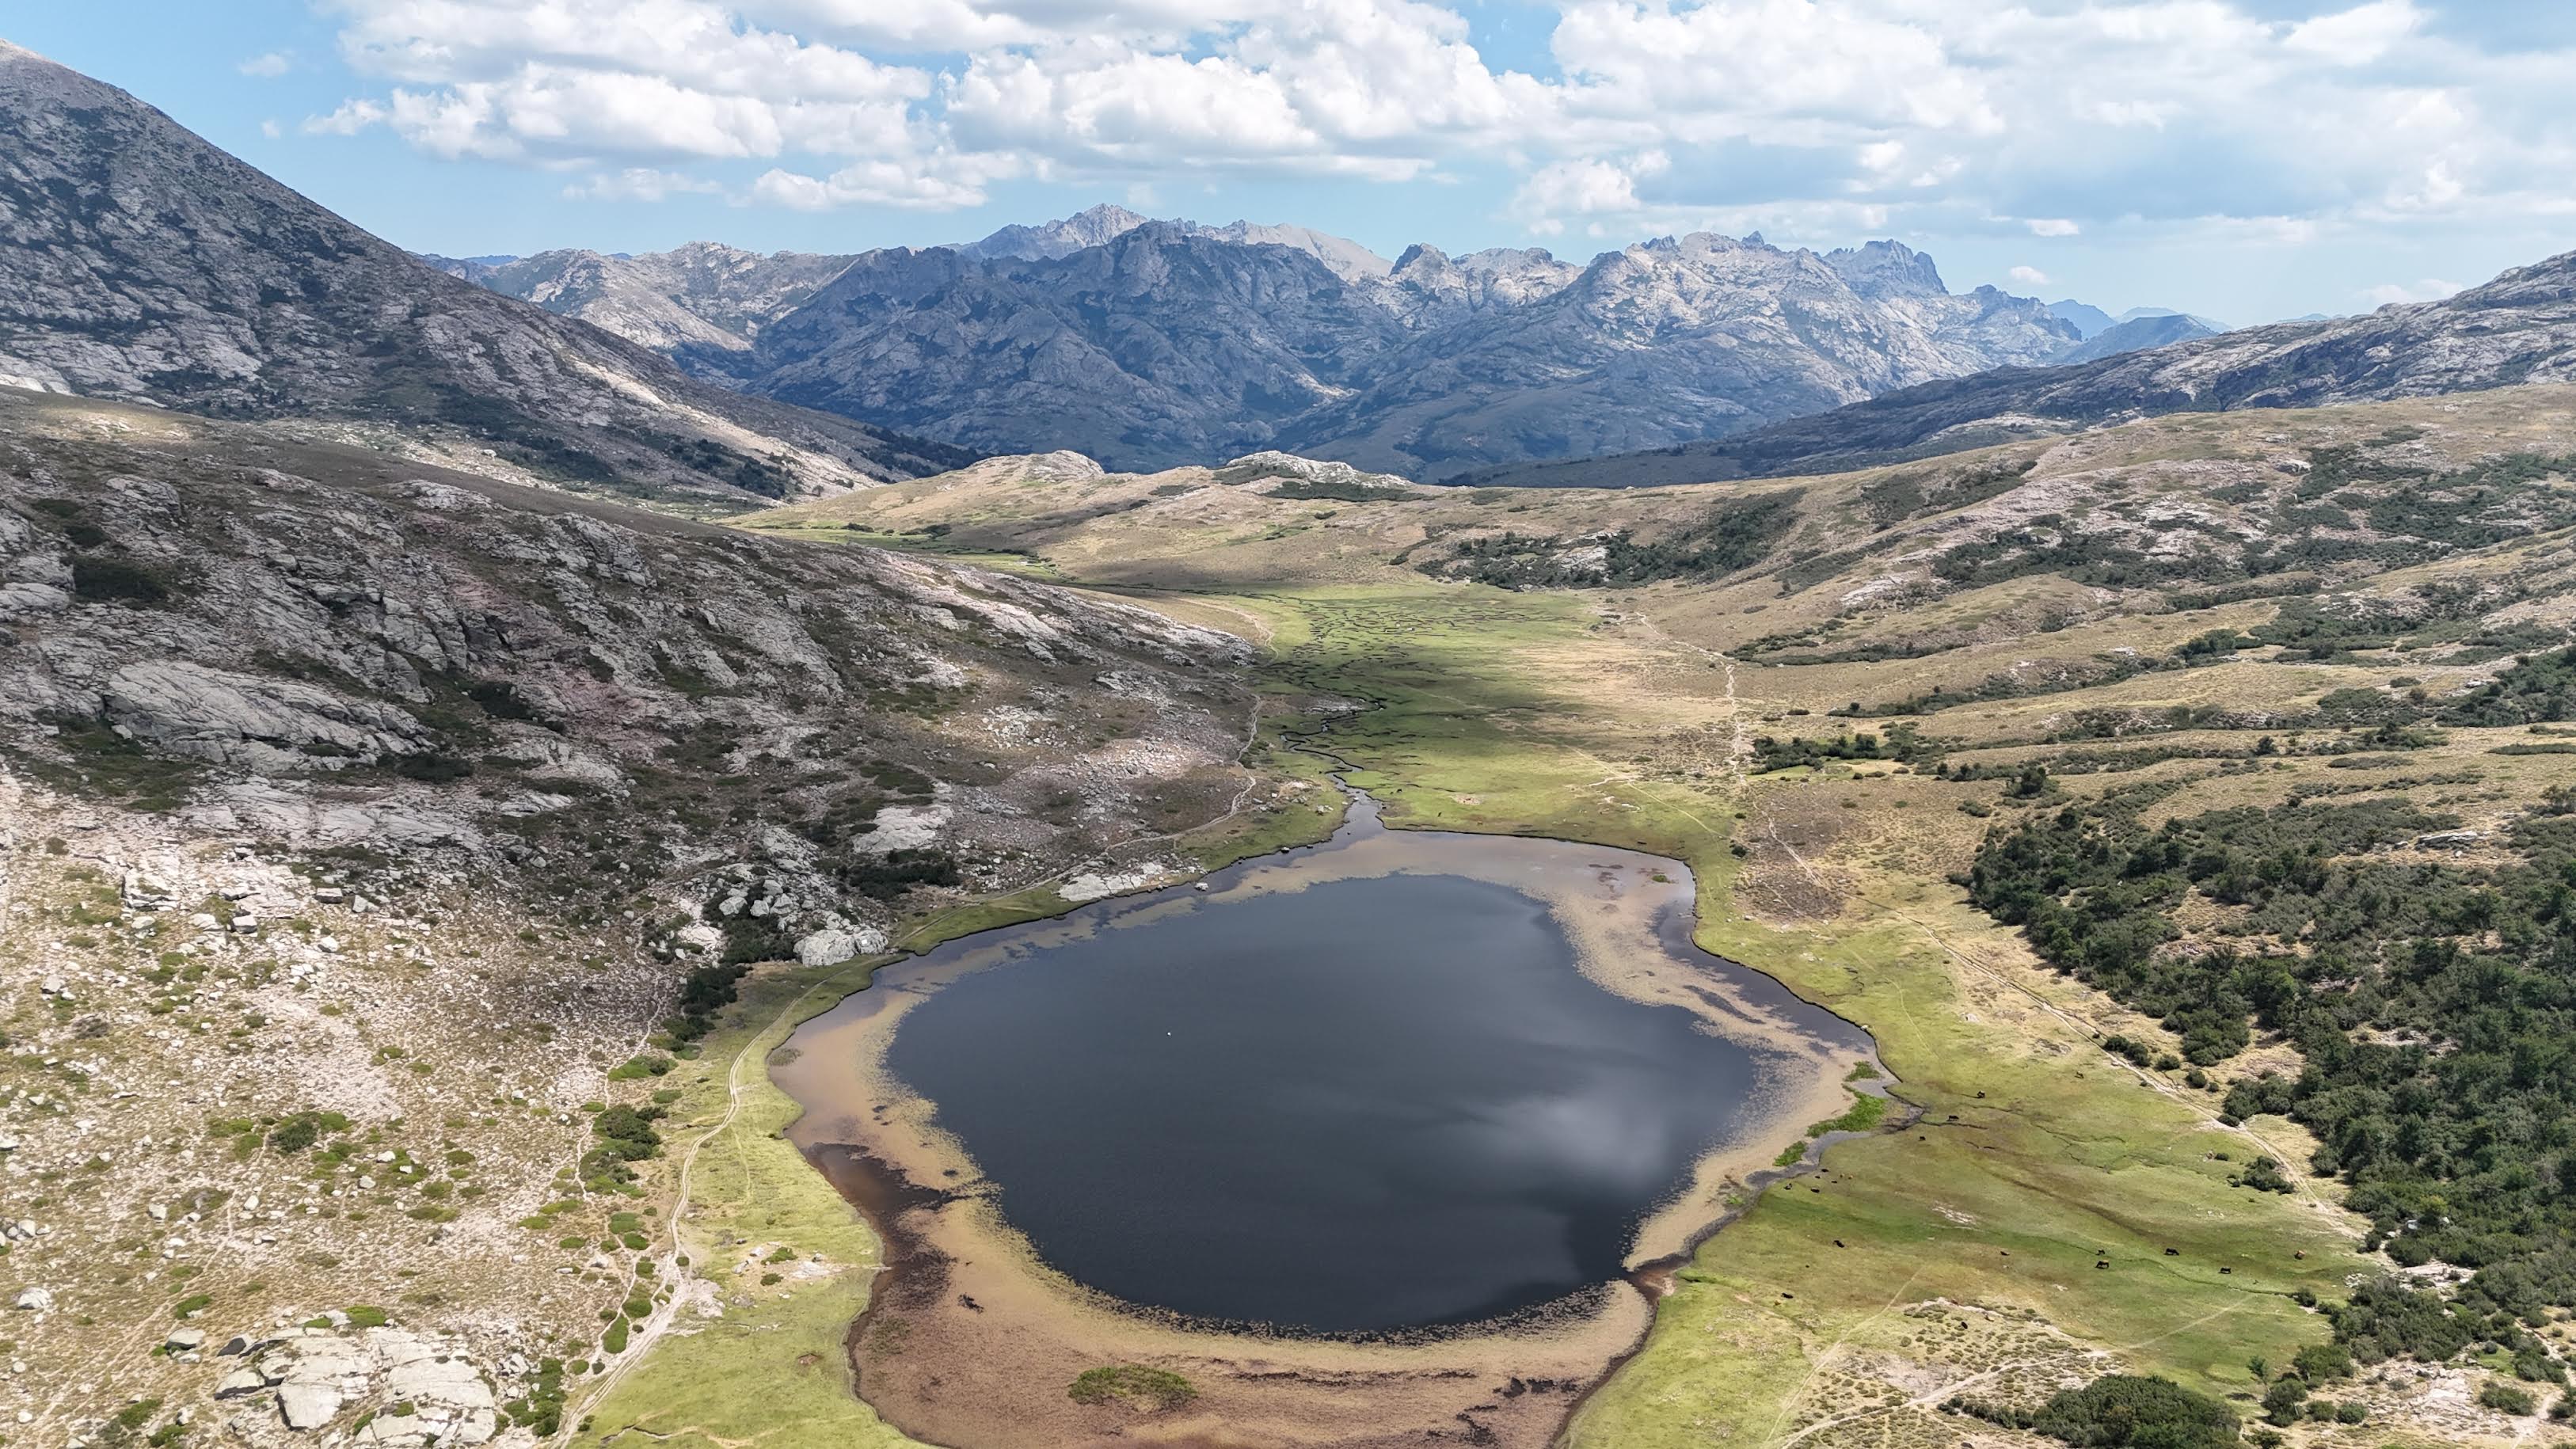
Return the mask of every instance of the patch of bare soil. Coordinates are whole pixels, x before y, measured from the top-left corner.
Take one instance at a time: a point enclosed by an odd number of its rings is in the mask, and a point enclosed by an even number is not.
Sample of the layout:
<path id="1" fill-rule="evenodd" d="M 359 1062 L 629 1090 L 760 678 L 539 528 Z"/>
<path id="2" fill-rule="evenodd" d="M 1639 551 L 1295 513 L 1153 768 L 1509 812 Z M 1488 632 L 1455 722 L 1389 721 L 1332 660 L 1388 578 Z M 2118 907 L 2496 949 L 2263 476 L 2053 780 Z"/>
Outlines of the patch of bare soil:
<path id="1" fill-rule="evenodd" d="M 1743 842 L 1748 850 L 1748 866 L 1737 882 L 1736 897 L 1756 918 L 1785 923 L 1827 922 L 1841 916 L 1857 891 L 1848 874 L 1827 859 L 1858 822 L 1857 813 L 1839 809 L 1840 794 L 1832 782 L 1820 779 L 1797 784 L 1785 783 L 1753 793 Z"/>

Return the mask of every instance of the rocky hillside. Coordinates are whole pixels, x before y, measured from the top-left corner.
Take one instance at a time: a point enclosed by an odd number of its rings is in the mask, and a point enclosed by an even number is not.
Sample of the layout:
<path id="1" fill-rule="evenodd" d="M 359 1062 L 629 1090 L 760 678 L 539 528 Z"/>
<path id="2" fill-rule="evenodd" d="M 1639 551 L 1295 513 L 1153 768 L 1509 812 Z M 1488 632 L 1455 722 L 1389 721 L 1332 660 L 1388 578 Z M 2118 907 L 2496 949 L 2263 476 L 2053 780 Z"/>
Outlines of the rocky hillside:
<path id="1" fill-rule="evenodd" d="M 1230 796 L 1249 700 L 1233 677 L 1240 641 L 1028 582 L 865 549 L 794 546 L 254 430 L 39 394 L 0 392 L 0 605 L 13 629 L 0 697 L 0 739 L 38 779 L 212 829 L 300 846 L 405 845 L 585 862 L 587 879 L 631 890 L 735 858 L 762 858 L 806 881 L 815 917 L 867 936 L 906 889 L 983 890 Z M 910 878 L 884 877 L 889 850 L 915 860 Z"/>
<path id="2" fill-rule="evenodd" d="M 1543 249 L 1489 249 L 1451 258 L 1435 247 L 1419 244 L 1407 249 L 1392 269 L 1380 298 L 1417 330 L 1428 331 L 1449 326 L 1477 314 L 1506 310 L 1536 301 L 1567 286 L 1584 273 L 1582 267 L 1561 261 Z"/>
<path id="3" fill-rule="evenodd" d="M 761 328 L 795 308 L 849 265 L 853 257 L 782 252 L 768 256 L 702 241 L 662 253 L 618 257 L 581 249 L 552 251 L 496 264 L 425 256 L 421 258 L 449 274 L 562 315 L 577 317 L 636 343 L 670 355 L 707 347 L 725 352 L 746 349 Z"/>
<path id="4" fill-rule="evenodd" d="M 1522 592 L 1587 593 L 1607 612 L 1650 614 L 1666 634 L 1725 652 L 1747 689 L 1802 714 L 1952 715 L 1958 708 L 2032 700 L 2032 714 L 1995 723 L 1998 736 L 2027 740 L 2096 724 L 2106 736 L 2178 729 L 2173 680 L 2204 665 L 2266 659 L 2264 693 L 2184 692 L 2181 699 L 2264 727 L 2387 707 L 2384 695 L 2334 694 L 2345 687 L 2467 699 L 2517 659 L 2576 642 L 2576 386 L 2560 385 L 2322 409 L 2162 419 L 1915 463 L 1749 484 L 1527 491 L 1385 486 L 1385 480 L 1327 477 L 1282 455 L 1141 475 L 1105 474 L 1078 457 L 993 458 L 951 475 L 766 511 L 745 526 L 808 536 L 840 526 L 876 528 L 943 548 L 1015 551 L 1105 587 L 1250 594 L 1294 584 L 1397 590 L 1431 579 Z M 2117 711 L 2089 723 L 2071 707 L 2049 716 L 2044 701 L 2134 679 L 2139 688 L 2084 705 Z"/>
<path id="5" fill-rule="evenodd" d="M 2019 437 L 2063 433 L 2157 414 L 2296 407 L 2438 395 L 2516 385 L 2576 380 L 2576 251 L 2507 272 L 2488 283 L 2439 302 L 2388 306 L 2364 316 L 2253 327 L 2074 366 L 2040 371 L 2012 369 L 1913 387 L 1828 413 L 1788 421 L 1728 439 L 1671 447 L 1652 454 L 1474 471 L 1452 481 L 1519 486 L 1628 486 L 1813 472 L 1965 450 Z"/>
<path id="6" fill-rule="evenodd" d="M 1240 640 L 1039 583 L 855 546 L 763 539 L 553 490 L 529 489 L 250 425 L 55 394 L 0 389 L 0 1006 L 12 1051 L 0 1065 L 0 1142 L 16 1191 L 2 1233 L 20 1336 L 1 1411 L 47 1442 L 136 1443 L 174 1419 L 240 1444 L 359 1441 L 399 1449 L 548 1437 L 582 1374 L 668 1307 L 646 1238 L 660 1209 L 630 1189 L 681 1112 L 723 1110 L 722 1061 L 691 1062 L 740 988 L 872 954 L 937 913 L 998 892 L 1057 906 L 1177 872 L 1173 832 L 1266 811 L 1265 777 L 1241 763 L 1254 710 Z M 806 1239 L 793 1266 L 688 1288 L 735 1313 L 851 1263 Z M 684 1083 L 705 1087 L 702 1106 L 671 1108 Z"/>
<path id="7" fill-rule="evenodd" d="M 652 349 L 467 285 L 378 240 L 211 146 L 135 98 L 0 41 L 0 384 L 144 401 L 217 417 L 336 419 L 402 429 L 408 445 L 461 465 L 557 484 L 635 494 L 682 493 L 721 505 L 840 489 L 955 465 L 961 455 L 838 418 L 816 416 L 693 381 Z"/>

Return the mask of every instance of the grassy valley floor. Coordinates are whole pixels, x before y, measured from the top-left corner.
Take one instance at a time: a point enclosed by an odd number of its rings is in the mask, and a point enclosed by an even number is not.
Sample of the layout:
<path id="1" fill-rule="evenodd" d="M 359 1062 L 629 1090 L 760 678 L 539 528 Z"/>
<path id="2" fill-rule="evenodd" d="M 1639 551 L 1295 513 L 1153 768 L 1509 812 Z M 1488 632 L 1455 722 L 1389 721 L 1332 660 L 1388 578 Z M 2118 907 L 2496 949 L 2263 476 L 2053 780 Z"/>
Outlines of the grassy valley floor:
<path id="1" fill-rule="evenodd" d="M 1794 578 L 1762 563 L 1628 585 L 1508 589 L 1424 575 L 1411 556 L 1472 501 L 1458 494 L 1390 501 L 1260 500 L 1201 481 L 1117 480 L 1026 487 L 971 473 L 950 492 L 935 483 L 753 521 L 789 533 L 999 551 L 1048 576 L 1242 634 L 1265 650 L 1264 759 L 1317 774 L 1295 739 L 1342 759 L 1397 826 L 1558 836 L 1682 858 L 1698 876 L 1700 944 L 1760 969 L 1872 1031 L 1912 1121 L 1826 1145 L 1817 1171 L 1739 1192 L 1741 1211 L 1676 1273 L 1643 1345 L 1575 1408 L 1564 1436 L 1572 1446 L 2020 1443 L 2030 1435 L 1941 1410 L 1953 1397 L 2023 1407 L 2112 1370 L 2164 1375 L 2255 1414 L 2264 1370 L 2330 1335 L 2315 1304 L 2384 1269 L 2333 1183 L 2306 1174 L 2312 1144 L 2284 1118 L 2220 1121 L 2231 1082 L 2299 1065 L 2287 1044 L 2265 1040 L 2192 1079 L 2160 1025 L 2049 969 L 1953 884 L 1990 830 L 2147 781 L 2171 790 L 2160 816 L 2329 794 L 2419 799 L 2491 829 L 2565 781 L 2562 763 L 2521 729 L 2459 728 L 2386 745 L 2354 770 L 2359 727 L 2319 718 L 2320 701 L 2456 688 L 2495 669 L 2479 640 L 2565 622 L 2570 535 L 2557 525 L 2270 597 L 2070 580 L 2076 565 L 1963 573 L 1904 609 L 1869 604 L 1887 560 L 1819 558 Z M 593 1432 L 719 1443 L 864 1443 L 884 1431 L 847 1397 L 838 1337 L 863 1290 L 871 1248 L 841 1204 L 774 1134 L 785 1107 L 756 1071 L 785 999 L 815 983 L 778 978 L 731 1016 L 747 1110 L 698 1156 L 739 1166 L 694 1174 L 682 1237 L 705 1263 L 781 1241 L 838 1267 L 756 1290 L 688 1338 L 667 1339 L 595 1409 Z M 2565 448 L 2566 412 L 2518 394 L 2467 418 L 2413 405 L 2131 429 L 2022 449 L 2104 497 L 2243 476 L 2319 437 L 2414 448 L 2421 422 L 2461 431 L 2461 457 L 2485 442 Z M 2474 1404 L 2488 1366 L 2385 1365 L 2337 1392 L 2368 1407 L 2367 1423 L 2301 1422 L 2297 1443 L 2518 1442 L 2561 1431 Z M 2481 589 L 2479 608 L 2318 649 L 2310 596 L 2395 602 Z M 1207 864 L 1324 832 L 1311 789 L 1172 847 L 1173 864 Z M 1598 530 L 1622 507 L 1666 520 L 1731 492 L 1540 496 L 1507 505 Z M 1046 892 L 919 926 L 908 945 L 1063 907 Z M 1809 515 L 1887 499 L 1885 477 L 1803 484 Z M 817 1385 L 810 1420 L 725 1383 Z M 2185 668 L 2184 644 L 2214 630 L 2274 630 Z M 1990 493 L 1971 493 L 1937 528 L 1955 549 Z M 1928 748 L 1836 751 L 1855 732 L 1893 743 L 1902 725 Z M 1196 532 L 1140 527 L 1152 508 L 1195 511 Z M 1181 1429 L 1169 1411 L 1135 1408 L 1136 1437 Z M 2286 1192 L 2245 1184 L 2258 1158 L 2279 1164 Z M 691 1087 L 698 1120 L 716 1121 L 721 1083 Z M 2147 1047 L 2145 1067 L 2103 1046 L 2114 1034 Z M 877 507 L 865 530 L 843 529 L 835 512 Z M 2544 510 L 2567 488 L 2552 474 L 2533 486 Z"/>

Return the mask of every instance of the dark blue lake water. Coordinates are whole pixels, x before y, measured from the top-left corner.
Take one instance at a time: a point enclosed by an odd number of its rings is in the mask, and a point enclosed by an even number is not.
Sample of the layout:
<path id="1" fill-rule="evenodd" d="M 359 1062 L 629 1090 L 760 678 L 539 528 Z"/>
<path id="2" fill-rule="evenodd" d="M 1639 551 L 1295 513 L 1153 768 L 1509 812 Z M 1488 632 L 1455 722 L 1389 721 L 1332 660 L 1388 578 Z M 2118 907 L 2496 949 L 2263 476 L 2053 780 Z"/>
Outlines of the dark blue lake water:
<path id="1" fill-rule="evenodd" d="M 1640 1218 L 1685 1183 L 1696 1160 L 1732 1133 L 1763 1066 L 1758 1049 L 1708 1033 L 1688 1011 L 1614 996 L 1579 973 L 1568 937 L 1540 901 L 1502 885 L 1455 875 L 1398 874 L 1321 882 L 1298 891 L 1205 901 L 969 972 L 910 1006 L 888 1046 L 887 1070 L 922 1095 L 996 1185 L 1003 1214 L 1055 1269 L 1116 1298 L 1198 1317 L 1340 1333 L 1454 1324 L 1507 1315 L 1618 1277 Z"/>

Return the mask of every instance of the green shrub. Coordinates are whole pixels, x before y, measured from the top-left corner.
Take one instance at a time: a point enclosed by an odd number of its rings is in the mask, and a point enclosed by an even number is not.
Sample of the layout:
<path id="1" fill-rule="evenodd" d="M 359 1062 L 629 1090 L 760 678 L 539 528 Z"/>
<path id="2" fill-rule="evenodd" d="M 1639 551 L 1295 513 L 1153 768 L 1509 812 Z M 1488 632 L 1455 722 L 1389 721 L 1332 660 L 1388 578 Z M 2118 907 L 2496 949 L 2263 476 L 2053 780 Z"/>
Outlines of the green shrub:
<path id="1" fill-rule="evenodd" d="M 2353 1355 L 2341 1344 L 2328 1343 L 2304 1346 L 2293 1357 L 2291 1369 L 2314 1385 L 2352 1376 L 2355 1370 Z M 2269 1160 L 2258 1158 L 2258 1162 Z"/>
<path id="2" fill-rule="evenodd" d="M 111 1418 L 110 1423 L 113 1429 L 123 1434 L 130 1434 L 139 1429 L 152 1418 L 161 1406 L 162 1400 L 158 1398 L 135 1400 L 122 1408 Z"/>
<path id="3" fill-rule="evenodd" d="M 405 778 L 426 783 L 446 783 L 473 775 L 475 766 L 469 761 L 453 755 L 435 752 L 420 752 L 397 756 L 393 763 L 394 771 Z"/>
<path id="4" fill-rule="evenodd" d="M 1068 1396 L 1078 1404 L 1099 1405 L 1122 1402 L 1157 1411 L 1175 1409 L 1196 1400 L 1199 1391 L 1181 1374 L 1146 1366 L 1129 1364 L 1088 1369 L 1078 1376 L 1068 1388 Z"/>
<path id="5" fill-rule="evenodd" d="M 2037 1413 L 2031 1426 L 2035 1431 L 2075 1446 L 2135 1446 L 2139 1449 L 2210 1449 L 2237 1443 L 2240 1430 L 2238 1416 L 2223 1402 L 2161 1378 L 2109 1374 L 2083 1387 L 2059 1392 Z"/>
<path id="6" fill-rule="evenodd" d="M 650 1122 L 662 1114 L 661 1107 L 638 1108 L 622 1105 L 605 1108 L 593 1120 L 593 1131 L 599 1145 L 584 1157 L 583 1170 L 590 1178 L 616 1184 L 630 1182 L 633 1175 L 625 1164 L 654 1157 L 660 1152 L 660 1139 Z"/>
<path id="7" fill-rule="evenodd" d="M 2269 1422 L 2277 1426 L 2287 1426 L 2300 1419 L 2309 1391 L 2308 1383 L 2298 1377 L 2285 1375 L 2268 1387 L 2261 1401 Z"/>
<path id="8" fill-rule="evenodd" d="M 1811 1138 L 1837 1132 L 1864 1132 L 1876 1127 L 1883 1118 L 1887 1107 L 1886 1099 L 1876 1096 L 1856 1095 L 1850 1108 L 1840 1116 L 1810 1124 L 1805 1134 Z"/>
<path id="9" fill-rule="evenodd" d="M 2528 1416 L 2536 1412 L 2536 1402 L 2532 1394 L 2501 1380 L 2490 1380 L 2479 1389 L 2477 1401 L 2481 1406 L 2514 1416 Z"/>
<path id="10" fill-rule="evenodd" d="M 2257 1190 L 2286 1194 L 2293 1190 L 2293 1185 L 2276 1160 L 2266 1156 L 2258 1156 L 2250 1163 L 2240 1179 L 2241 1185 Z"/>
<path id="11" fill-rule="evenodd" d="M 75 558 L 71 565 L 74 596 L 91 602 L 121 602 L 155 607 L 168 601 L 175 589 L 171 581 L 159 572 L 128 560 L 91 554 Z"/>
<path id="12" fill-rule="evenodd" d="M 346 1131 L 351 1123 L 340 1113 L 308 1110 L 294 1114 L 278 1122 L 267 1134 L 266 1142 L 274 1151 L 289 1155 L 311 1148 L 325 1133 L 335 1134 Z"/>

